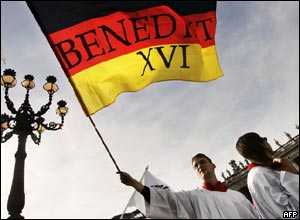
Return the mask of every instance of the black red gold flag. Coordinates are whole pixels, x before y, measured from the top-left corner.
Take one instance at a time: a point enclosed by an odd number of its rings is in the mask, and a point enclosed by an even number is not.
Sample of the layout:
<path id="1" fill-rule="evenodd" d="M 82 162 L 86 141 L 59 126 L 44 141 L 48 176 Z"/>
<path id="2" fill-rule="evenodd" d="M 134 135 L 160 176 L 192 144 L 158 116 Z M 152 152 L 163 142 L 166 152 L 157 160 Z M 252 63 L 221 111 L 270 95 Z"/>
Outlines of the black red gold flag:
<path id="1" fill-rule="evenodd" d="M 217 79 L 223 75 L 218 59 L 215 41 L 216 26 L 217 22 L 216 15 L 216 1 L 27 1 L 27 4 L 52 48 L 72 86 L 87 116 L 91 115 L 114 102 L 119 94 L 123 92 L 131 92 L 138 91 L 155 82 L 170 80 L 181 80 L 199 82 L 205 82 Z"/>

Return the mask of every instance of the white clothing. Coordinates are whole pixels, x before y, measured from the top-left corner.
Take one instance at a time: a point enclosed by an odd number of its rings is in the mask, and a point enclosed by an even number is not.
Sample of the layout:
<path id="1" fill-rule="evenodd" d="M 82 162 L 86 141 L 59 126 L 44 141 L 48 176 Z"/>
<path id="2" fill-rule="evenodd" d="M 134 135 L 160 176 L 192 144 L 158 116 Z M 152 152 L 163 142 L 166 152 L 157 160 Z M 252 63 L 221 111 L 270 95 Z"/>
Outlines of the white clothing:
<path id="1" fill-rule="evenodd" d="M 240 192 L 228 189 L 226 192 L 212 191 L 204 189 L 198 189 L 187 191 L 174 192 L 163 190 L 157 190 L 150 187 L 150 205 L 146 202 L 146 213 L 147 217 L 152 218 L 169 219 L 173 218 L 184 219 L 221 219 L 219 218 L 228 219 L 256 219 L 260 217 L 257 212 L 253 207 L 249 200 Z"/>
<path id="2" fill-rule="evenodd" d="M 253 200 L 255 206 L 260 214 L 262 218 L 270 219 L 279 218 L 283 218 L 283 211 L 297 211 L 299 214 L 299 175 L 284 171 L 275 171 L 269 168 L 260 166 L 255 166 L 249 171 L 247 179 L 248 188 Z"/>

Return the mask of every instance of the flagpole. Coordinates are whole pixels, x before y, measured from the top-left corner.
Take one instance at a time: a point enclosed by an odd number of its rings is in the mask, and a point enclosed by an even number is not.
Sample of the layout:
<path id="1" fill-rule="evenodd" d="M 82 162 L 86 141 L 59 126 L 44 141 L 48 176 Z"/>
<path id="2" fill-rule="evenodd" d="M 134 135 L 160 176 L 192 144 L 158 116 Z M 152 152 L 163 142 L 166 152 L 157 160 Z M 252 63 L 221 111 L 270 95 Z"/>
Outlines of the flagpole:
<path id="1" fill-rule="evenodd" d="M 102 137 L 96 126 L 94 122 L 90 116 L 88 116 L 97 133 L 102 142 L 105 147 L 105 148 L 107 151 L 109 155 L 116 167 L 119 173 L 120 172 L 121 172 L 112 155 L 110 152 L 110 151 L 107 146 Z"/>
<path id="2" fill-rule="evenodd" d="M 136 193 L 138 192 L 135 190 L 129 200 L 120 218 L 121 219 L 123 219 L 123 215 L 125 214 L 125 210 L 126 211 L 131 200 L 135 194 Z M 139 182 L 143 182 L 142 181 L 145 175 L 145 172 L 148 170 L 149 166 L 148 164 L 147 167 L 146 167 L 144 172 L 142 176 L 143 177 L 141 177 Z"/>
<path id="3" fill-rule="evenodd" d="M 1 60 L 2 60 L 5 65 L 6 63 L 6 57 L 3 49 L 1 46 Z M 2 41 L 1 44 L 2 46 Z"/>

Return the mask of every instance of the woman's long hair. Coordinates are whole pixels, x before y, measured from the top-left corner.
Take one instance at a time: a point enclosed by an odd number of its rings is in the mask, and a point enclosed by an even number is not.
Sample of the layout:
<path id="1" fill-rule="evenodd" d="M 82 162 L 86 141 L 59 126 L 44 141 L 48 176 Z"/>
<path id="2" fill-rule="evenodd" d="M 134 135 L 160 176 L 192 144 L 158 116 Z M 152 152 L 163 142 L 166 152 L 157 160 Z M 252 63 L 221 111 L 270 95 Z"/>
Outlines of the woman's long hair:
<path id="1" fill-rule="evenodd" d="M 266 152 L 264 147 L 263 146 L 264 138 L 260 137 L 257 133 L 253 132 L 250 132 L 245 134 L 239 138 L 236 144 L 236 148 L 239 153 L 245 158 L 257 164 L 269 167 L 274 168 L 273 161 L 273 160 Z"/>

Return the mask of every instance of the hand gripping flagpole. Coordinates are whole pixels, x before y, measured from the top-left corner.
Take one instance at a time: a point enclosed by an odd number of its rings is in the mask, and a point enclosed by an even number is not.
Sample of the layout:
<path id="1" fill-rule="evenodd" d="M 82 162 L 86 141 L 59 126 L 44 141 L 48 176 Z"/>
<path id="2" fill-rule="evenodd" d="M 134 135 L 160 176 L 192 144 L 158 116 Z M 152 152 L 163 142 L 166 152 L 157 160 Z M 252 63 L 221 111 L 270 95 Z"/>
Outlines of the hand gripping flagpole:
<path id="1" fill-rule="evenodd" d="M 131 196 L 123 212 L 122 211 L 122 216 L 121 214 L 120 219 L 123 219 L 123 217 L 132 199 L 135 195 L 137 193 L 136 189 Z M 149 165 L 147 165 L 143 174 L 139 181 L 140 182 L 142 182 L 145 176 L 145 174 L 149 167 Z"/>
<path id="2" fill-rule="evenodd" d="M 95 124 L 90 116 L 88 116 L 97 133 L 106 149 L 109 155 L 116 167 L 119 173 L 120 172 L 121 172 L 113 157 L 108 148 L 102 137 Z"/>

